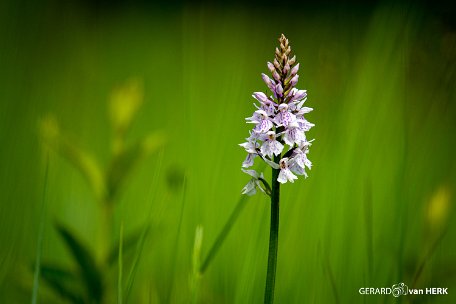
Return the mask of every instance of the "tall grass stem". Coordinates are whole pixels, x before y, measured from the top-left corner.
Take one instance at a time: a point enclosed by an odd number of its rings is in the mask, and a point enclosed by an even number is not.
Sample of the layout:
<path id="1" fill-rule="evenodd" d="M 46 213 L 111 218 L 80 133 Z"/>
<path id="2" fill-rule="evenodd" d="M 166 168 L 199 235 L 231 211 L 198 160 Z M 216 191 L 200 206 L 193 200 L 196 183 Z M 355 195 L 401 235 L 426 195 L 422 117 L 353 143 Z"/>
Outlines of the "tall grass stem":
<path id="1" fill-rule="evenodd" d="M 46 165 L 45 170 L 43 192 L 41 206 L 39 228 L 37 246 L 36 257 L 34 273 L 34 277 L 32 295 L 32 299 L 31 303 L 36 304 L 38 297 L 39 281 L 41 266 L 41 261 L 42 247 L 44 232 L 45 207 L 46 196 L 47 190 L 48 177 L 49 165 L 49 154 L 46 157 Z"/>
<path id="2" fill-rule="evenodd" d="M 122 304 L 123 302 L 122 286 L 123 274 L 123 223 L 122 221 L 120 225 L 119 242 L 118 263 L 118 304 Z"/>

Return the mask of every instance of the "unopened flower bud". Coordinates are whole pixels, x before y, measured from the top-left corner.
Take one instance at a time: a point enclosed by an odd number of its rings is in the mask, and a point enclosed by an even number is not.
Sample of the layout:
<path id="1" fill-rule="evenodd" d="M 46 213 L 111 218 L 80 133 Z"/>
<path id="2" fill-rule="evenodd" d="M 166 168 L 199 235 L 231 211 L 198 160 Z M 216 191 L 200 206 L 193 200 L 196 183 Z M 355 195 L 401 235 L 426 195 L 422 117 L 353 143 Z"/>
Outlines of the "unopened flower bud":
<path id="1" fill-rule="evenodd" d="M 286 75 L 287 75 L 290 70 L 290 65 L 287 63 L 286 63 L 283 69 L 283 74 Z"/>
<path id="2" fill-rule="evenodd" d="M 292 66 L 296 61 L 296 56 L 293 56 L 292 58 L 288 60 L 289 65 Z"/>
<path id="3" fill-rule="evenodd" d="M 280 50 L 276 47 L 275 52 L 275 53 L 280 59 L 281 54 Z"/>
<path id="4" fill-rule="evenodd" d="M 261 102 L 264 102 L 268 101 L 267 95 L 262 92 L 254 92 L 252 96 L 256 99 Z"/>
<path id="5" fill-rule="evenodd" d="M 299 75 L 295 75 L 290 81 L 290 85 L 293 86 L 295 86 L 296 85 L 298 81 Z"/>
<path id="6" fill-rule="evenodd" d="M 277 96 L 281 97 L 283 93 L 283 89 L 280 83 L 278 83 L 276 87 L 276 92 Z"/>
<path id="7" fill-rule="evenodd" d="M 272 73 L 274 79 L 278 82 L 279 82 L 281 78 L 280 77 L 280 76 L 275 69 Z"/>
<path id="8" fill-rule="evenodd" d="M 289 74 L 293 75 L 296 75 L 299 69 L 299 63 L 297 64 L 291 69 L 291 73 Z"/>
<path id="9" fill-rule="evenodd" d="M 271 73 L 273 73 L 275 71 L 275 67 L 274 66 L 271 62 L 267 62 L 267 66 Z"/>
<path id="10" fill-rule="evenodd" d="M 273 63 L 276 69 L 280 70 L 281 66 L 277 60 L 278 59 L 274 59 Z"/>
<path id="11" fill-rule="evenodd" d="M 293 96 L 292 97 L 292 101 L 296 100 L 300 100 L 307 96 L 307 91 L 305 90 L 297 90 Z"/>
<path id="12" fill-rule="evenodd" d="M 286 54 L 288 56 L 291 52 L 291 47 L 287 46 L 289 47 L 285 50 L 284 54 L 285 52 L 285 56 Z"/>
<path id="13" fill-rule="evenodd" d="M 273 91 L 275 87 L 275 83 L 266 75 L 263 72 L 262 74 L 262 78 L 263 80 L 269 88 Z"/>

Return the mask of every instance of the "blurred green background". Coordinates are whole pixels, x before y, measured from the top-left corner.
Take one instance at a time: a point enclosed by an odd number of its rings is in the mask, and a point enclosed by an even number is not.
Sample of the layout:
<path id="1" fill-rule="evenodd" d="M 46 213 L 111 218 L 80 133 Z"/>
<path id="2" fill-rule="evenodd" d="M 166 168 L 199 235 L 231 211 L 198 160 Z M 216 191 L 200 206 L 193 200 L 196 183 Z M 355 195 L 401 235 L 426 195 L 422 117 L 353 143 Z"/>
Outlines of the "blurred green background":
<path id="1" fill-rule="evenodd" d="M 245 120 L 253 111 L 251 92 L 267 90 L 259 74 L 267 71 L 266 61 L 272 60 L 279 35 L 285 32 L 301 66 L 298 88 L 308 90 L 309 121 L 316 124 L 308 136 L 316 139 L 309 154 L 314 166 L 308 177 L 282 187 L 276 303 L 456 303 L 456 227 L 454 221 L 454 199 L 456 180 L 456 31 L 453 8 L 441 5 L 381 2 L 368 5 L 349 2 L 278 7 L 272 4 L 161 3 L 151 4 L 139 1 L 129 5 L 120 2 L 1 1 L 0 8 L 0 303 L 24 303 L 31 302 L 36 259 L 43 266 L 37 292 L 40 303 L 71 303 L 68 296 L 56 294 L 49 281 L 68 282 L 69 289 L 80 290 L 80 278 L 56 271 L 63 269 L 84 277 L 56 224 L 62 225 L 82 242 L 98 264 L 100 252 L 123 241 L 122 263 L 115 259 L 111 268 L 102 268 L 106 304 L 117 302 L 119 294 L 132 303 L 261 303 L 265 281 L 269 230 L 269 200 L 261 193 L 248 200 L 226 241 L 204 275 L 196 277 L 192 265 L 199 255 L 204 257 L 238 201 L 241 189 L 250 179 L 239 169 L 246 153 L 238 146 L 249 133 Z M 427 296 L 359 295 L 360 287 L 389 287 L 402 281 L 411 288 L 449 287 L 449 296 Z M 197 225 L 203 228 L 201 251 L 193 250 Z M 130 150 L 127 160 L 116 168 L 115 158 Z M 131 248 L 127 248 L 128 235 L 141 235 Z M 103 184 L 103 170 L 109 170 L 110 185 Z M 133 169 L 127 170 L 132 159 L 138 160 Z"/>

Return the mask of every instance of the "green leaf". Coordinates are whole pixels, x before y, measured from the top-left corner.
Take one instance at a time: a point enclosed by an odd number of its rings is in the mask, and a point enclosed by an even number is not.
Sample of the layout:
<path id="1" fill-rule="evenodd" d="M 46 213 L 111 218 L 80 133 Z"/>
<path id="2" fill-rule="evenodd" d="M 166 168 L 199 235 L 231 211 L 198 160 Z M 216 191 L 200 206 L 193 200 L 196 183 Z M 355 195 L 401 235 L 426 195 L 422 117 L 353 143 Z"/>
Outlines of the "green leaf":
<path id="1" fill-rule="evenodd" d="M 79 267 L 82 277 L 84 281 L 89 298 L 93 300 L 97 303 L 100 303 L 103 295 L 102 275 L 96 264 L 94 259 L 87 248 L 67 229 L 63 226 L 59 224 L 56 224 L 56 228 L 65 242 L 72 254 Z"/>
<path id="2" fill-rule="evenodd" d="M 62 139 L 60 143 L 60 150 L 63 155 L 79 170 L 88 182 L 93 191 L 95 195 L 99 200 L 103 198 L 105 191 L 105 186 L 104 177 L 101 169 L 96 160 L 88 153 L 79 148 L 71 143 L 70 141 Z"/>
<path id="3" fill-rule="evenodd" d="M 113 128 L 116 132 L 116 136 L 121 137 L 127 132 L 136 114 L 143 103 L 144 99 L 144 90 L 142 80 L 132 78 L 122 85 L 113 89 L 109 101 L 109 110 L 110 118 Z"/>
<path id="4" fill-rule="evenodd" d="M 106 192 L 105 182 L 105 178 L 101 169 L 98 163 L 94 157 L 74 144 L 73 141 L 69 140 L 65 134 L 61 134 L 59 126 L 55 118 L 51 115 L 41 121 L 40 125 L 41 135 L 42 139 L 53 149 L 55 150 L 68 160 L 72 165 L 78 169 L 87 181 L 98 200 L 102 200 Z"/>
<path id="5" fill-rule="evenodd" d="M 77 288 L 80 284 L 79 277 L 71 271 L 67 270 L 55 265 L 47 264 L 43 264 L 41 267 L 41 276 L 46 283 L 59 295 L 72 303 L 78 304 L 79 303 L 84 303 L 83 297 L 81 293 L 83 291 Z"/>

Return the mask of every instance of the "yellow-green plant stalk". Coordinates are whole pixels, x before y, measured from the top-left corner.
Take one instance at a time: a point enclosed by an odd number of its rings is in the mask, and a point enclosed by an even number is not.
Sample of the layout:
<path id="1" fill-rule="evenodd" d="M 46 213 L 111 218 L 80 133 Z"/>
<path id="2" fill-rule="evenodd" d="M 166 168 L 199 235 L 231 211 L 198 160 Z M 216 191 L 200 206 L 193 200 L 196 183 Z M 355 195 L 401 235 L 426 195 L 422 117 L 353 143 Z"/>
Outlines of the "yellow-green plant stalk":
<path id="1" fill-rule="evenodd" d="M 264 92 L 256 92 L 252 95 L 260 104 L 255 104 L 256 110 L 251 117 L 245 119 L 254 125 L 246 142 L 239 145 L 249 153 L 242 165 L 243 171 L 252 177 L 248 184 L 244 187 L 242 194 L 254 195 L 257 188 L 271 197 L 271 211 L 270 234 L 267 274 L 264 299 L 264 303 L 273 303 L 274 295 L 278 248 L 279 216 L 280 185 L 289 182 L 293 183 L 297 179 L 297 175 L 307 176 L 305 168 L 311 169 L 312 164 L 307 156 L 311 142 L 307 140 L 305 132 L 315 125 L 304 119 L 304 114 L 308 113 L 314 109 L 302 106 L 307 98 L 307 91 L 295 89 L 299 77 L 297 73 L 299 69 L 299 63 L 296 63 L 296 56 L 291 57 L 291 49 L 288 39 L 282 34 L 279 40 L 279 46 L 275 51 L 275 57 L 272 63 L 267 63 L 268 68 L 272 75 L 272 79 L 263 73 L 262 78 L 272 93 L 269 97 Z M 258 156 L 272 168 L 272 176 L 271 187 L 265 180 L 263 174 L 249 168 L 254 164 L 254 159 Z"/>
<path id="2" fill-rule="evenodd" d="M 121 267 L 123 253 L 127 248 L 130 239 L 135 240 L 134 236 L 127 236 L 124 243 L 122 234 L 119 247 L 113 246 L 114 222 L 114 215 L 116 203 L 129 175 L 138 162 L 160 148 L 164 142 L 164 135 L 160 132 L 152 133 L 131 144 L 126 144 L 126 136 L 143 101 L 143 88 L 139 80 L 131 80 L 113 91 L 109 103 L 109 112 L 113 134 L 112 139 L 112 154 L 108 166 L 103 168 L 98 160 L 89 153 L 82 149 L 71 140 L 60 129 L 56 119 L 50 116 L 41 122 L 41 135 L 44 141 L 52 148 L 67 159 L 82 173 L 92 190 L 95 200 L 99 203 L 101 210 L 98 231 L 98 245 L 94 248 L 87 248 L 75 233 L 71 231 L 61 223 L 56 227 L 79 266 L 87 289 L 84 295 L 62 289 L 60 282 L 51 281 L 51 286 L 57 286 L 58 292 L 65 295 L 69 299 L 86 299 L 87 302 L 108 303 L 112 301 L 105 285 L 107 270 L 115 264 L 116 256 Z M 123 269 L 119 267 L 118 290 L 119 303 L 128 298 L 141 250 L 139 249 L 128 277 L 125 292 L 123 292 L 122 275 Z M 137 247 L 141 249 L 148 230 L 148 225 L 146 225 Z"/>

